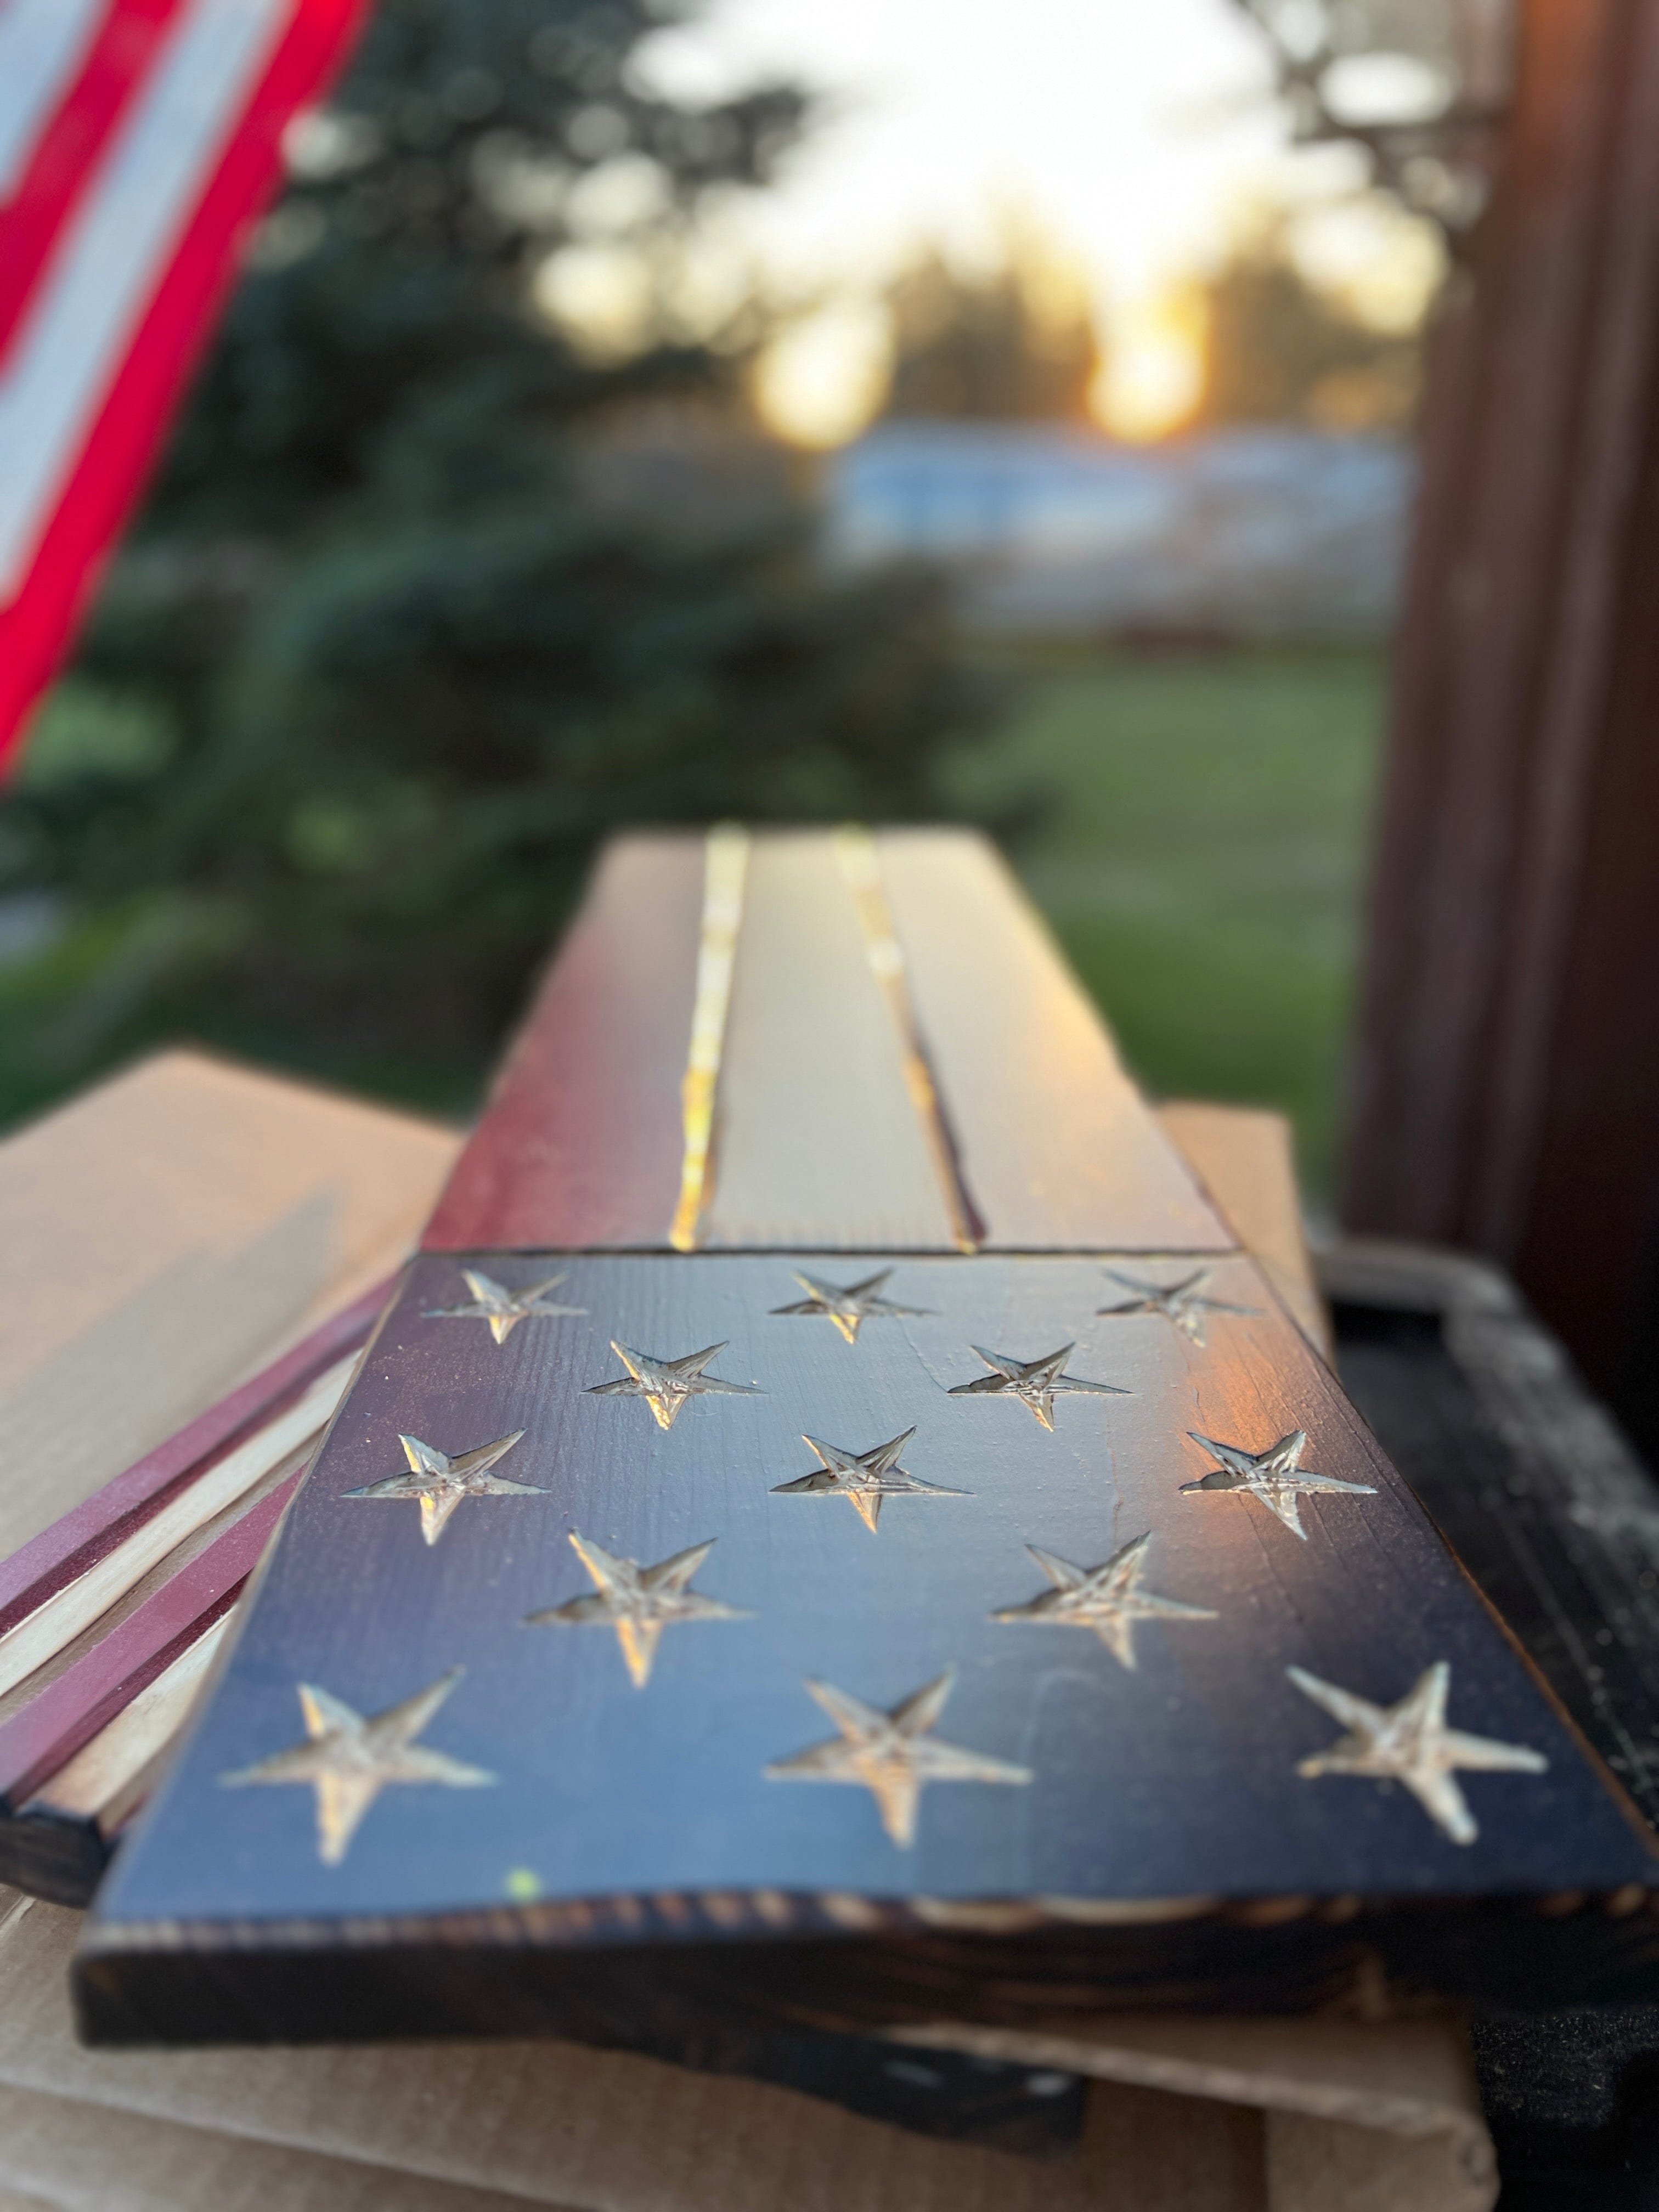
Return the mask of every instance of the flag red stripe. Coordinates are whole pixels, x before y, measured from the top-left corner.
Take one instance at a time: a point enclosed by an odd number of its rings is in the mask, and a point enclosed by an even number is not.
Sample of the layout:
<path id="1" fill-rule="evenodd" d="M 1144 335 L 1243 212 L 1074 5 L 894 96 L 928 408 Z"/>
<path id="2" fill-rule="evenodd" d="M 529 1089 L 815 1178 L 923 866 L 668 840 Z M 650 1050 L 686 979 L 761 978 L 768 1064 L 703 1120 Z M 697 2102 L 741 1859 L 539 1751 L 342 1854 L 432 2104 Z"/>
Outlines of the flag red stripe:
<path id="1" fill-rule="evenodd" d="M 281 134 L 295 112 L 318 100 L 347 52 L 369 0 L 303 0 L 240 117 L 122 363 L 112 362 L 109 394 L 89 427 L 77 462 L 17 599 L 0 613 L 0 763 L 14 753 L 27 715 L 53 674 L 113 538 L 143 488 L 153 453 L 180 386 L 210 333 L 216 311 L 236 272 L 237 248 L 279 178 Z"/>
<path id="2" fill-rule="evenodd" d="M 84 191 L 95 182 L 98 164 L 135 91 L 140 91 L 180 0 L 114 0 L 90 46 L 82 69 L 37 138 L 28 163 L 3 212 L 5 255 L 0 260 L 0 356 L 3 353 L 44 272 L 60 231 Z"/>

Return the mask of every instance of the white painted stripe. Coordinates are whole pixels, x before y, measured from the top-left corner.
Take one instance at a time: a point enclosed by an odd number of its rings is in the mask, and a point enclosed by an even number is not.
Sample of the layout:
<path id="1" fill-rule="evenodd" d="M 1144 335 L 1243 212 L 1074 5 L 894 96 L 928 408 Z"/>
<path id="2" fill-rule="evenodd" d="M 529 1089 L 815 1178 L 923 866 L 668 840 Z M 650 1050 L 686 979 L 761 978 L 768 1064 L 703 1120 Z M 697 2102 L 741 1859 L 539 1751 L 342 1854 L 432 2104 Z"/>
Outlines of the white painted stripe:
<path id="1" fill-rule="evenodd" d="M 103 15 L 105 0 L 0 0 L 0 203 L 13 196 L 44 127 L 78 70 Z"/>
<path id="2" fill-rule="evenodd" d="M 198 199 L 291 10 L 293 0 L 195 0 L 177 22 L 144 88 L 70 224 L 0 374 L 0 606 L 14 600 L 87 434 Z"/>

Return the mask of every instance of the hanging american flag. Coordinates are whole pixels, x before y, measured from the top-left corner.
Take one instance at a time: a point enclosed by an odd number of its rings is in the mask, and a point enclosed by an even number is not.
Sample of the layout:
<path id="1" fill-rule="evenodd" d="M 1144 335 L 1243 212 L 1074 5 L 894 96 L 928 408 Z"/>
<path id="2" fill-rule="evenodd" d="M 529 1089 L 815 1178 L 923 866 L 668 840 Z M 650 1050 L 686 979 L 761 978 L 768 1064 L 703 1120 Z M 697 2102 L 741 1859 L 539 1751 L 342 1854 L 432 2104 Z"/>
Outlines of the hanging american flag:
<path id="1" fill-rule="evenodd" d="M 16 747 L 29 711 L 57 667 L 102 558 L 126 515 L 234 268 L 238 245 L 279 174 L 281 134 L 295 112 L 316 99 L 346 52 L 366 0 L 0 0 L 0 763 Z"/>

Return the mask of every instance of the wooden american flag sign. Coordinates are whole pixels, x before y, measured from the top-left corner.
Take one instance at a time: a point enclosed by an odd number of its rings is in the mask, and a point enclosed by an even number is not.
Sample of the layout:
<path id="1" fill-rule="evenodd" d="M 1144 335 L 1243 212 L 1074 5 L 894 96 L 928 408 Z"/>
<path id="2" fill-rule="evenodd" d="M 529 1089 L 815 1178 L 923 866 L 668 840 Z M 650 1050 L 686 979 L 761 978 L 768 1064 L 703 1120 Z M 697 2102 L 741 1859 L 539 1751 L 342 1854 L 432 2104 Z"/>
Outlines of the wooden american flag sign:
<path id="1" fill-rule="evenodd" d="M 235 265 L 238 246 L 279 175 L 281 134 L 297 112 L 317 98 L 346 52 L 364 0 L 0 0 L 0 763 L 21 739 L 28 712 L 58 664 L 100 562 L 127 514 Z"/>
<path id="2" fill-rule="evenodd" d="M 684 2055 L 755 2025 L 916 2031 L 939 2019 L 1027 2029 L 1127 2003 L 1383 2010 L 1423 1997 L 1587 1996 L 1638 1984 L 1655 1948 L 1650 1838 L 1491 1615 L 1312 1346 L 1135 1093 L 1086 1001 L 987 848 L 954 833 L 627 840 L 612 850 L 263 1568 L 191 1741 L 106 1882 L 78 1966 L 84 2022 L 110 2041 L 552 2031 Z"/>

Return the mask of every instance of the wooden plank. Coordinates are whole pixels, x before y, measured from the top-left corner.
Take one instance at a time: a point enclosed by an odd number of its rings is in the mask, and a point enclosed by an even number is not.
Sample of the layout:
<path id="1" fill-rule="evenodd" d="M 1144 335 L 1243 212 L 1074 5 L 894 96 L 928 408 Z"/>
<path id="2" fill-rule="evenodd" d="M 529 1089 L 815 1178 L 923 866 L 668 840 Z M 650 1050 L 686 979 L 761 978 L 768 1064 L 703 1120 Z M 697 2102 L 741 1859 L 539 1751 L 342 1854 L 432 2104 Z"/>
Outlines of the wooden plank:
<path id="1" fill-rule="evenodd" d="M 1177 1100 L 1158 1108 L 1157 1118 L 1243 1245 L 1252 1255 L 1302 1330 L 1328 1361 L 1334 1356 L 1329 1316 L 1317 1285 L 1303 1225 L 1290 1121 L 1284 1115 L 1269 1111 Z"/>
<path id="2" fill-rule="evenodd" d="M 1652 613 L 1659 583 L 1659 12 L 1655 0 L 1533 0 L 1517 11 L 1522 69 L 1492 197 L 1441 310 L 1425 392 L 1423 487 L 1396 664 L 1355 1050 L 1342 1206 L 1346 1227 L 1477 1249 L 1509 1269 L 1652 1461 L 1659 1446 L 1653 1291 L 1659 1199 L 1659 997 L 1651 988 L 1659 905 L 1651 826 L 1659 806 L 1659 664 Z"/>
<path id="3" fill-rule="evenodd" d="M 47 1817 L 95 1822 L 103 1837 L 110 1838 L 147 1794 L 171 1742 L 185 1722 L 231 1621 L 228 1609 L 213 1619 L 166 1667 L 53 1774 L 30 1809 Z"/>
<path id="4" fill-rule="evenodd" d="M 679 1194 L 683 1152 L 682 1091 L 694 1004 L 704 878 L 704 841 L 689 836 L 634 836 L 611 846 L 505 1064 L 479 1124 L 446 1187 L 422 1240 L 423 1249 L 607 1248 L 665 1249 Z"/>
<path id="5" fill-rule="evenodd" d="M 478 1324 L 424 1318 L 447 1301 L 452 1261 L 418 1263 L 280 1537 L 234 1651 L 158 1803 L 112 1871 L 81 1975 L 92 2029 L 107 2038 L 383 2033 L 411 1995 L 432 2025 L 576 2032 L 592 2016 L 654 2048 L 791 2000 L 849 2029 L 917 2018 L 913 1947 L 925 1945 L 927 2014 L 1023 2023 L 1072 2005 L 1222 1994 L 1271 2008 L 1404 1982 L 1506 1998 L 1644 1972 L 1652 1856 L 1632 1813 L 1549 1705 L 1334 1383 L 1246 1258 L 1217 1259 L 1202 1343 L 1161 1316 L 1104 1314 L 1113 1286 L 1096 1257 L 911 1256 L 889 1292 L 912 1314 L 870 1319 L 850 1346 L 823 1317 L 781 1315 L 794 1255 L 573 1257 L 565 1289 L 578 1314 L 523 1327 L 499 1348 Z M 926 1792 L 914 1842 L 895 1838 L 863 1789 L 781 1789 L 767 1768 L 827 1733 L 803 1684 L 813 1677 L 883 1708 L 955 1668 L 940 1736 L 1020 1771 Z M 300 1681 L 373 1714 L 446 1680 L 422 1741 L 488 1785 L 386 1790 L 343 1850 L 323 1850 L 311 1788 L 222 1786 L 301 1737 Z M 1445 1663 L 1453 1726 L 1517 1747 L 1529 1770 L 1462 1776 L 1479 1834 L 1454 1838 L 1405 1790 L 1304 1769 L 1341 1731 L 1286 1670 L 1390 1705 Z M 696 1587 L 731 1613 L 670 1627 L 642 1687 L 606 1624 L 547 1615 L 597 1586 L 569 1536 L 649 1564 L 717 1539 Z M 1027 1546 L 1091 1568 L 1150 1531 L 1152 1590 L 1205 1612 L 1136 1630 L 1133 1671 L 1092 1636 L 1005 1614 L 1046 1587 Z M 422 1542 L 415 1500 L 360 1494 L 402 1462 L 399 1431 L 453 1451 L 523 1431 L 501 1469 L 529 1488 L 465 1499 L 437 1545 Z M 902 1465 L 933 1492 L 890 1496 L 874 1531 L 839 1496 L 800 1494 L 811 1435 L 856 1450 L 914 1428 Z M 726 1340 L 712 1374 L 757 1392 L 691 1398 L 665 1429 L 636 1401 L 593 1390 L 619 1370 L 611 1338 L 665 1355 Z M 1300 1496 L 1300 1536 L 1257 1495 L 1197 1485 L 1219 1468 L 1200 1436 L 1255 1454 L 1303 1430 L 1302 1468 L 1340 1485 Z M 1127 1394 L 1059 1395 L 1047 1428 L 1013 1398 L 966 1395 L 979 1343 L 1024 1360 L 1075 1340 L 1068 1375 Z M 1443 1913 L 1432 1924 L 1383 1904 L 1405 1895 Z M 1555 1917 L 1564 1891 L 1602 1901 Z"/>
<path id="6" fill-rule="evenodd" d="M 61 1767 L 158 1674 L 219 1610 L 227 1609 L 255 1565 L 301 1478 L 299 1466 L 187 1565 L 0 1728 L 0 1810 L 14 1809 Z"/>
<path id="7" fill-rule="evenodd" d="M 386 1298 L 382 1285 L 337 1316 L 46 1530 L 0 1570 L 0 1587 L 8 1591 L 12 1681 L 0 1696 L 0 1874 L 65 1902 L 85 1903 L 106 1861 L 107 1846 L 96 1824 L 24 1801 L 136 1700 L 139 1705 L 183 1644 L 231 1605 L 295 1484 L 313 1437 L 313 1409 L 301 1419 L 309 1435 L 293 1442 L 290 1415 L 323 1375 L 356 1356 Z"/>
<path id="8" fill-rule="evenodd" d="M 807 832 L 757 837 L 752 853 L 718 1097 L 715 1173 L 697 1242 L 705 1249 L 790 1245 L 810 1250 L 954 1249 L 955 1225 L 904 1075 L 901 1041 L 877 982 L 860 921 L 830 834 Z"/>
<path id="9" fill-rule="evenodd" d="M 0 1638 L 123 1544 L 181 1487 L 204 1472 L 209 1462 L 268 1424 L 308 1389 L 322 1371 L 359 1348 L 396 1285 L 387 1279 L 331 1316 L 298 1345 L 217 1402 L 0 1563 Z"/>
<path id="10" fill-rule="evenodd" d="M 272 1358 L 375 1285 L 407 1257 L 458 1146 L 454 1133 L 403 1115 L 182 1050 L 151 1058 L 0 1144 L 0 1557 L 14 1553 Z"/>
<path id="11" fill-rule="evenodd" d="M 889 830 L 877 836 L 883 878 L 906 958 L 921 1030 L 956 1146 L 964 1187 L 984 1224 L 987 1250 L 1220 1251 L 1236 1241 L 1207 1204 L 1125 1073 L 1095 1011 L 1005 868 L 982 839 L 951 830 Z"/>
<path id="12" fill-rule="evenodd" d="M 187 1538 L 320 1432 L 339 1405 L 357 1362 L 355 1351 L 327 1370 L 279 1417 L 224 1455 L 93 1565 L 0 1639 L 0 1696 L 13 1688 L 61 1650 Z"/>

